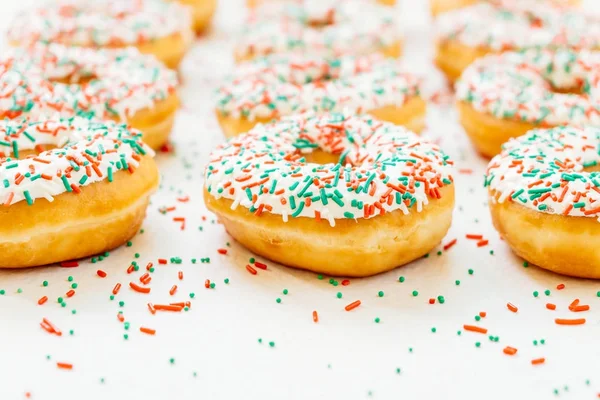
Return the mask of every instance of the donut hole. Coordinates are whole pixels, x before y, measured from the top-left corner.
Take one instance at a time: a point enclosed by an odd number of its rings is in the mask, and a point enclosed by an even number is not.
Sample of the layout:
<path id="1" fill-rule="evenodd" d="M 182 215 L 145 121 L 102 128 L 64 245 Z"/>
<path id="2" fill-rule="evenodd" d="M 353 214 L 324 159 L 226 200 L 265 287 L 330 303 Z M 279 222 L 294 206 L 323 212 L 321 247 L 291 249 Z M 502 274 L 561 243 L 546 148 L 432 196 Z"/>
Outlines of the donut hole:
<path id="1" fill-rule="evenodd" d="M 307 163 L 313 163 L 322 165 L 325 164 L 337 164 L 340 159 L 340 154 L 334 154 L 324 151 L 320 149 L 316 149 L 309 153 L 303 154 L 304 159 L 305 158 Z"/>
<path id="2" fill-rule="evenodd" d="M 90 74 L 79 72 L 74 72 L 66 76 L 51 78 L 49 80 L 50 82 L 64 84 L 78 84 L 76 85 L 84 86 L 97 79 L 98 79 L 98 76 L 94 74 Z"/>
<path id="3" fill-rule="evenodd" d="M 563 94 L 578 95 L 583 96 L 587 94 L 584 88 L 583 84 L 575 86 L 569 87 L 558 87 L 554 86 L 550 81 L 549 83 L 550 89 L 552 93 L 559 94 Z"/>
<path id="4" fill-rule="evenodd" d="M 329 9 L 323 16 L 319 17 L 314 16 L 306 21 L 306 25 L 312 28 L 317 29 L 322 29 L 335 24 L 335 10 Z"/>

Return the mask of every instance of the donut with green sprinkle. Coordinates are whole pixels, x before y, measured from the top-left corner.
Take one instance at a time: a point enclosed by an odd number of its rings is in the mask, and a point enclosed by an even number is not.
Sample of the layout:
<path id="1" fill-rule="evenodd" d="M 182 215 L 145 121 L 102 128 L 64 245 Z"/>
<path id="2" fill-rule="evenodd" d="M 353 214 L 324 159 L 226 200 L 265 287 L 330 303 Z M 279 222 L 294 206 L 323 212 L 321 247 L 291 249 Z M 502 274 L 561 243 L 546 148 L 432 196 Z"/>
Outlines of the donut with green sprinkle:
<path id="1" fill-rule="evenodd" d="M 565 125 L 583 126 L 600 124 L 600 53 L 586 50 L 577 51 L 563 48 L 555 50 L 539 49 L 531 49 L 518 52 L 509 52 L 499 55 L 489 55 L 475 62 L 466 70 L 456 86 L 456 93 L 460 121 L 477 150 L 483 155 L 491 158 L 500 152 L 503 144 L 511 138 L 518 137 L 535 128 Z"/>
<path id="2" fill-rule="evenodd" d="M 0 147 L 4 156 L 0 159 L 0 232 L 0 267 L 28 267 L 74 259 L 104 252 L 124 243 L 136 233 L 142 222 L 149 197 L 158 185 L 158 171 L 152 157 L 154 152 L 141 141 L 140 132 L 114 122 L 95 122 L 76 117 L 68 119 L 49 119 L 42 121 L 20 120 L 5 120 L 0 122 Z"/>
<path id="3" fill-rule="evenodd" d="M 390 55 L 398 56 L 400 51 L 401 36 L 389 8 L 368 0 L 348 1 L 323 1 L 306 0 L 297 2 L 286 2 L 262 6 L 253 12 L 239 35 L 235 50 L 237 60 L 244 60 L 257 56 L 275 53 L 301 52 L 330 57 L 345 54 L 365 54 L 378 51 L 390 51 Z"/>
<path id="4" fill-rule="evenodd" d="M 457 99 L 469 105 L 476 110 L 498 118 L 549 126 L 560 125 L 600 125 L 600 52 L 588 51 L 531 49 L 526 51 L 505 53 L 501 55 L 491 55 L 477 61 L 466 70 L 456 86 Z"/>
<path id="5" fill-rule="evenodd" d="M 247 133 L 233 139 L 215 149 L 205 170 L 205 201 L 209 209 L 216 212 L 230 234 L 258 254 L 287 265 L 335 275 L 365 276 L 387 270 L 422 256 L 438 244 L 449 228 L 454 200 L 452 161 L 434 144 L 420 138 L 403 127 L 380 121 L 368 116 L 358 116 L 348 113 L 329 113 L 318 116 L 304 115 L 288 117 L 268 125 L 259 125 Z M 322 164 L 315 163 L 325 152 L 339 161 Z M 336 260 L 335 266 L 326 260 Z"/>
<path id="6" fill-rule="evenodd" d="M 443 14 L 436 20 L 436 31 L 439 41 L 456 41 L 472 48 L 483 48 L 496 52 L 501 51 L 525 49 L 535 47 L 564 46 L 580 48 L 594 48 L 600 46 L 600 27 L 597 19 L 590 15 L 576 9 L 567 9 L 550 5 L 543 2 L 509 1 L 503 1 L 496 4 L 485 2 Z"/>
<path id="7" fill-rule="evenodd" d="M 52 44 L 47 46 L 37 45 L 26 48 L 11 49 L 0 58 L 0 116 L 9 118 L 24 117 L 38 119 L 58 115 L 65 117 L 78 116 L 103 120 L 135 121 L 136 114 L 147 110 L 151 113 L 158 108 L 175 112 L 178 103 L 176 91 L 177 83 L 176 73 L 166 68 L 152 56 L 140 54 L 135 48 L 112 50 L 98 50 Z"/>
<path id="8" fill-rule="evenodd" d="M 512 248 L 530 262 L 557 272 L 584 277 L 600 278 L 600 254 L 597 249 L 597 243 L 593 240 L 600 232 L 600 175 L 597 168 L 600 164 L 600 130 L 596 128 L 555 127 L 550 129 L 537 129 L 504 144 L 502 153 L 492 159 L 487 169 L 484 184 L 488 189 L 494 224 Z"/>
<path id="9" fill-rule="evenodd" d="M 171 67 L 175 68 L 192 40 L 191 19 L 191 10 L 175 1 L 153 0 L 137 0 L 133 1 L 111 0 L 96 1 L 90 0 L 58 0 L 24 11 L 17 15 L 8 27 L 7 36 L 9 43 L 18 46 L 26 46 L 36 42 L 49 43 L 58 43 L 71 46 L 101 48 L 118 48 L 134 46 L 144 53 L 151 53 Z"/>
<path id="10" fill-rule="evenodd" d="M 378 53 L 367 56 L 345 56 L 338 58 L 324 58 L 316 56 L 290 55 L 275 55 L 240 64 L 231 76 L 218 88 L 216 96 L 216 106 L 218 115 L 222 117 L 252 121 L 266 121 L 295 113 L 310 111 L 317 112 L 339 112 L 344 110 L 359 113 L 389 106 L 401 107 L 419 96 L 421 83 L 421 79 L 403 69 L 396 60 L 384 57 Z"/>

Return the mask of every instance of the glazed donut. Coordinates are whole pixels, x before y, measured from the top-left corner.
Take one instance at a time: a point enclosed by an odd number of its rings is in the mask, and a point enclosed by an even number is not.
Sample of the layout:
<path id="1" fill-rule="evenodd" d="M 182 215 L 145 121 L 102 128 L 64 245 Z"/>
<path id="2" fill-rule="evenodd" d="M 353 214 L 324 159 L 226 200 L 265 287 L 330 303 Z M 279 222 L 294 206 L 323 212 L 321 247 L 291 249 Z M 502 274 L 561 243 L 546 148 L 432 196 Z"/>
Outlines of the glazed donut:
<path id="1" fill-rule="evenodd" d="M 477 3 L 487 1 L 485 0 L 430 0 L 431 8 L 431 12 L 434 17 L 442 13 L 450 11 L 459 8 L 463 8 Z M 513 0 L 513 3 L 517 1 L 521 3 L 543 3 L 547 5 L 558 6 L 576 6 L 580 4 L 582 0 Z M 488 3 L 498 4 L 509 3 L 511 0 L 487 0 Z"/>
<path id="2" fill-rule="evenodd" d="M 259 125 L 254 129 L 219 146 L 211 155 L 205 171 L 204 198 L 208 209 L 216 213 L 231 236 L 255 253 L 285 265 L 335 276 L 368 276 L 389 270 L 423 256 L 438 244 L 450 226 L 454 201 L 450 162 L 439 148 L 401 127 L 364 116 L 360 117 L 339 113 L 329 113 L 319 116 L 293 116 L 268 125 Z"/>
<path id="3" fill-rule="evenodd" d="M 96 1 L 92 0 L 59 0 L 53 3 L 48 3 L 41 7 L 23 12 L 14 19 L 8 30 L 8 41 L 15 46 L 26 46 L 34 42 L 58 43 L 70 46 L 102 48 L 117 48 L 135 46 L 141 53 L 152 54 L 171 68 L 176 68 L 191 44 L 192 37 L 190 11 L 187 7 L 182 6 L 175 2 L 166 2 L 162 0 L 137 0 L 133 1 L 111 0 Z"/>
<path id="4" fill-rule="evenodd" d="M 182 4 L 192 8 L 192 24 L 194 31 L 198 34 L 202 33 L 207 29 L 214 14 L 216 10 L 217 4 L 217 0 L 177 0 Z"/>
<path id="5" fill-rule="evenodd" d="M 491 55 L 477 61 L 467 69 L 456 86 L 456 97 L 458 102 L 459 118 L 465 130 L 478 151 L 489 158 L 500 152 L 502 144 L 510 138 L 519 136 L 536 127 L 547 127 L 561 125 L 589 125 L 600 126 L 600 52 L 576 51 L 565 49 L 555 51 L 531 49 L 523 52 L 511 52 L 500 55 Z"/>
<path id="6" fill-rule="evenodd" d="M 451 82 L 457 80 L 465 69 L 477 59 L 491 53 L 498 53 L 533 48 L 565 47 L 582 48 L 597 48 L 600 44 L 600 25 L 596 18 L 575 9 L 569 9 L 525 2 L 527 3 L 511 3 L 510 7 L 483 3 L 442 14 L 436 21 L 437 49 L 435 59 L 437 65 Z"/>
<path id="7" fill-rule="evenodd" d="M 231 137 L 247 131 L 258 123 L 266 123 L 275 118 L 306 111 L 320 112 L 333 111 L 367 112 L 379 119 L 405 126 L 414 131 L 420 131 L 424 128 L 425 102 L 419 95 L 420 79 L 404 71 L 395 59 L 386 59 L 377 53 L 366 56 L 347 56 L 331 59 L 298 55 L 276 55 L 266 58 L 261 58 L 239 65 L 232 76 L 218 89 L 216 110 L 217 118 L 226 136 Z"/>
<path id="8" fill-rule="evenodd" d="M 150 195 L 158 186 L 158 171 L 153 159 L 153 151 L 140 141 L 140 133 L 113 122 L 94 122 L 81 118 L 73 118 L 35 122 L 23 120 L 5 120 L 0 122 L 2 155 L 10 157 L 0 159 L 0 201 L 4 206 L 0 208 L 0 268 L 16 268 L 37 266 L 95 255 L 119 246 L 136 234 L 143 220 Z"/>
<path id="9" fill-rule="evenodd" d="M 0 118 L 13 118 L 22 117 L 41 119 L 58 114 L 63 117 L 82 116 L 104 120 L 109 119 L 128 123 L 143 132 L 145 142 L 155 150 L 166 142 L 171 129 L 179 102 L 176 91 L 177 81 L 176 73 L 166 68 L 152 56 L 140 54 L 135 48 L 112 50 L 98 50 L 53 44 L 48 46 L 38 44 L 26 49 L 13 49 L 0 58 Z"/>
<path id="10" fill-rule="evenodd" d="M 600 130 L 593 128 L 554 127 L 548 130 L 534 130 L 519 138 L 510 140 L 504 147 L 502 153 L 491 160 L 486 175 L 492 218 L 496 228 L 514 252 L 535 265 L 562 274 L 586 278 L 600 278 L 600 250 L 596 241 L 600 234 L 600 173 L 594 171 L 599 171 L 600 159 L 598 152 L 600 144 Z"/>
<path id="11" fill-rule="evenodd" d="M 361 55 L 379 52 L 391 57 L 397 57 L 401 54 L 402 40 L 394 19 L 391 15 L 389 8 L 366 0 L 342 1 L 330 1 L 306 0 L 298 3 L 279 3 L 258 8 L 250 17 L 242 30 L 235 48 L 235 59 L 239 62 L 274 53 L 304 53 L 326 57 L 338 56 L 348 54 Z"/>

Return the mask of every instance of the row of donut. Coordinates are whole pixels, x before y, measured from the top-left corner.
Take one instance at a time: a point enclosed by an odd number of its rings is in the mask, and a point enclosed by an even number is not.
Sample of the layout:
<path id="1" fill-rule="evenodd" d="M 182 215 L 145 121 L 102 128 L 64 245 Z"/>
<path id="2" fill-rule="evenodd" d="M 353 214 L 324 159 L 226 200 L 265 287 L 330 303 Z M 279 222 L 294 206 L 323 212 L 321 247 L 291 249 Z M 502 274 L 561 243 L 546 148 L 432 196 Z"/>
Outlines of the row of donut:
<path id="1" fill-rule="evenodd" d="M 345 127 L 347 120 L 354 121 L 353 115 L 368 112 L 380 119 L 406 125 L 415 130 L 422 129 L 426 103 L 419 96 L 419 79 L 403 71 L 395 61 L 376 54 L 361 56 L 334 56 L 345 48 L 364 53 L 384 49 L 399 49 L 399 40 L 381 40 L 376 31 L 389 24 L 389 17 L 372 3 L 346 2 L 311 13 L 297 7 L 285 8 L 284 16 L 282 20 L 270 18 L 260 20 L 262 13 L 275 12 L 273 7 L 257 13 L 254 28 L 269 20 L 279 21 L 287 27 L 301 27 L 301 37 L 312 40 L 292 42 L 300 54 L 275 54 L 266 58 L 256 58 L 256 49 L 263 48 L 265 53 L 278 53 L 279 46 L 252 46 L 251 62 L 240 64 L 233 76 L 219 89 L 217 115 L 226 133 L 232 135 L 247 131 L 259 122 L 307 111 L 320 113 L 344 111 L 342 116 L 336 113 L 322 117 L 330 120 L 326 128 L 331 130 L 337 120 L 336 136 L 328 132 L 322 140 L 319 128 L 314 135 L 307 134 L 304 121 L 297 133 L 279 143 L 277 138 L 284 134 L 258 134 L 268 149 L 255 155 L 274 157 L 252 165 L 253 155 L 246 154 L 246 141 L 255 132 L 240 138 L 242 142 L 231 149 L 242 152 L 235 164 L 223 169 L 216 168 L 239 156 L 233 152 L 226 159 L 218 156 L 220 148 L 213 154 L 220 162 L 207 168 L 207 204 L 225 220 L 226 215 L 218 212 L 211 200 L 232 201 L 229 207 L 254 218 L 245 222 L 239 217 L 230 217 L 238 223 L 226 225 L 231 234 L 257 253 L 287 264 L 330 273 L 360 276 L 380 272 L 424 254 L 444 236 L 450 221 L 443 218 L 442 210 L 450 218 L 454 195 L 444 195 L 443 186 L 451 185 L 452 178 L 432 169 L 431 157 L 406 148 L 408 139 L 393 141 L 391 147 L 384 151 L 377 146 L 388 143 L 379 138 L 371 149 L 368 140 L 359 141 L 360 131 L 354 134 Z M 51 132 L 50 144 L 69 143 L 87 133 L 87 144 L 74 148 L 79 156 L 57 150 L 31 157 L 24 163 L 8 159 L 0 167 L 5 172 L 3 201 L 11 211 L 23 209 L 22 216 L 32 216 L 30 223 L 12 229 L 11 235 L 28 238 L 7 249 L 2 265 L 22 266 L 35 265 L 98 253 L 98 245 L 113 247 L 134 234 L 141 221 L 146 204 L 137 197 L 124 195 L 141 188 L 130 183 L 123 187 L 111 185 L 111 195 L 126 199 L 120 206 L 110 197 L 97 197 L 103 206 L 87 209 L 70 221 L 64 220 L 65 210 L 56 207 L 57 198 L 69 199 L 93 191 L 93 177 L 112 180 L 113 173 L 140 171 L 150 151 L 140 142 L 139 134 L 123 127 L 117 138 L 111 136 L 114 149 L 106 150 L 105 144 L 95 147 L 102 137 L 114 133 L 115 125 L 66 120 L 57 122 L 52 129 L 43 124 L 9 123 L 4 130 L 9 153 L 43 148 L 43 138 Z M 17 78 L 7 86 L 7 106 L 16 116 L 40 109 L 50 109 L 67 105 L 76 110 L 75 115 L 107 117 L 116 113 L 113 103 L 86 92 L 98 79 L 87 81 L 82 95 L 48 102 L 56 92 L 67 97 L 79 92 L 82 87 L 58 83 L 48 84 L 48 80 L 84 81 L 104 75 L 109 68 L 85 69 L 77 62 L 59 57 L 69 52 L 83 50 L 50 45 L 56 56 L 47 57 L 51 66 L 56 64 L 53 72 L 31 86 L 22 80 L 36 75 L 28 68 L 14 74 L 14 69 L 45 65 L 41 62 L 11 62 L 7 67 Z M 334 174 L 312 178 L 299 167 L 306 163 L 305 152 L 315 156 L 315 161 L 331 161 L 331 157 L 311 150 L 319 147 L 339 157 L 338 147 L 349 151 L 358 144 L 357 152 L 364 151 L 361 156 L 344 168 L 321 169 Z M 307 244 L 329 244 L 325 252 L 303 246 L 295 222 L 281 225 L 279 218 L 269 218 L 269 214 L 306 217 L 297 219 L 301 225 L 323 232 L 321 218 L 338 227 L 328 231 L 329 240 L 312 236 L 306 231 Z M 435 231 L 419 230 L 407 239 L 397 234 L 397 225 L 411 227 L 409 218 L 425 218 L 430 203 L 441 205 Z M 31 226 L 34 233 L 37 221 L 53 221 L 52 215 L 63 225 L 51 232 L 56 238 L 49 252 L 46 235 L 24 235 L 23 226 Z M 83 245 L 78 237 L 64 228 L 67 222 L 81 224 L 82 215 L 90 219 L 93 228 L 85 233 L 97 239 Z M 352 20 L 363 7 L 369 7 L 371 19 L 363 25 L 370 28 L 357 33 L 340 22 Z M 347 255 L 341 269 L 326 270 L 334 245 Z M 413 137 L 408 131 L 368 119 L 367 126 L 385 126 L 383 132 L 396 132 L 399 137 Z M 158 108 L 148 100 L 161 102 L 170 98 L 163 93 L 155 96 L 145 93 L 140 96 L 148 110 Z M 156 186 L 157 174 L 155 168 L 137 181 Z M 110 82 L 131 75 L 131 71 L 122 67 L 114 69 Z M 153 80 L 143 82 L 142 87 L 153 88 L 162 71 L 156 66 L 152 69 Z M 386 213 L 395 219 L 389 227 L 374 225 Z M 385 169 L 402 170 L 402 175 L 390 184 Z M 128 147 L 132 149 L 130 158 L 121 152 L 116 160 L 105 155 Z M 143 131 L 147 141 L 150 130 L 161 118 L 151 118 Z M 33 242 L 38 244 L 47 251 L 22 253 L 23 248 L 31 248 Z M 399 188 L 400 198 L 377 192 L 381 188 L 397 191 L 394 187 Z M 329 27 L 345 32 L 347 36 L 323 35 Z M 52 155 L 70 162 L 66 168 L 57 167 Z M 307 189 L 283 196 L 288 191 L 294 192 L 301 183 L 292 179 L 299 178 Z M 33 214 L 28 206 L 45 211 L 44 218 Z M 133 88 L 125 84 L 118 92 L 130 95 Z M 319 167 L 309 163 L 307 168 L 313 173 L 322 171 Z M 121 109 L 126 115 L 135 109 L 130 104 Z M 50 94 L 35 92 L 40 88 L 51 88 Z M 365 227 L 365 232 L 350 230 L 350 226 Z M 255 224 L 258 219 L 267 225 L 258 230 Z M 286 154 L 291 139 L 295 153 Z M 53 199 L 56 203 L 51 209 L 44 201 Z M 129 227 L 126 232 L 109 230 L 118 227 Z M 531 204 L 555 197 L 543 195 L 544 200 L 533 199 Z M 381 248 L 398 250 L 381 255 Z M 339 137 L 340 132 L 348 136 L 349 144 Z M 90 111 L 90 105 L 109 108 Z M 589 208 L 574 207 L 575 211 L 588 212 Z M 342 37 L 349 37 L 354 45 L 343 42 Z M 122 56 L 113 59 L 110 63 L 127 59 Z M 19 99 L 15 94 L 35 95 Z M 262 169 L 257 181 L 250 179 Z M 222 179 L 209 185 L 209 178 Z M 109 89 L 100 87 L 98 93 L 103 94 Z M 393 247 L 397 241 L 409 245 Z M 369 255 L 367 264 L 360 254 Z M 114 243 L 102 236 L 108 233 Z M 344 231 L 354 233 L 343 238 Z M 443 155 L 444 167 L 449 164 Z M 353 198 L 347 203 L 344 195 Z M 268 228 L 280 229 L 279 234 Z M 364 223 L 352 225 L 352 220 Z M 376 221 L 369 226 L 365 221 Z"/>
<path id="2" fill-rule="evenodd" d="M 0 267 L 24 267 L 44 265 L 99 254 L 123 244 L 138 232 L 145 215 L 150 195 L 158 188 L 159 176 L 153 150 L 165 144 L 172 127 L 179 102 L 177 94 L 177 73 L 167 67 L 176 68 L 190 45 L 194 30 L 200 32 L 206 28 L 215 9 L 216 0 L 182 0 L 178 3 L 160 0 L 102 1 L 62 0 L 20 13 L 8 28 L 8 41 L 13 47 L 0 56 L 0 182 Z"/>
<path id="3" fill-rule="evenodd" d="M 393 21 L 377 15 L 377 6 L 361 4 L 361 25 L 327 42 L 321 34 L 348 21 L 357 2 L 348 2 L 317 10 L 307 10 L 305 3 L 262 11 L 270 15 L 301 15 L 307 41 L 293 42 L 272 35 L 275 18 L 264 18 L 262 32 L 250 25 L 235 54 L 240 64 L 218 89 L 216 114 L 226 136 L 235 137 L 213 152 L 205 174 L 205 203 L 214 211 L 234 238 L 256 253 L 287 265 L 334 275 L 364 276 L 385 271 L 420 257 L 439 243 L 450 227 L 454 196 L 451 162 L 440 149 L 411 132 L 423 129 L 426 103 L 421 94 L 422 79 L 405 71 L 396 60 L 384 56 L 398 56 L 402 41 L 393 28 Z M 599 38 L 594 18 L 576 9 L 545 3 L 501 0 L 477 4 L 441 15 L 437 21 L 439 43 L 436 62 L 451 80 L 459 77 L 456 94 L 462 123 L 480 152 L 492 158 L 485 179 L 494 224 L 515 252 L 529 261 L 558 273 L 587 277 L 600 278 L 600 256 L 587 236 L 596 232 L 600 209 L 600 175 L 583 169 L 597 165 L 600 131 L 583 127 L 594 122 L 600 109 L 594 97 L 600 70 L 594 49 Z"/>

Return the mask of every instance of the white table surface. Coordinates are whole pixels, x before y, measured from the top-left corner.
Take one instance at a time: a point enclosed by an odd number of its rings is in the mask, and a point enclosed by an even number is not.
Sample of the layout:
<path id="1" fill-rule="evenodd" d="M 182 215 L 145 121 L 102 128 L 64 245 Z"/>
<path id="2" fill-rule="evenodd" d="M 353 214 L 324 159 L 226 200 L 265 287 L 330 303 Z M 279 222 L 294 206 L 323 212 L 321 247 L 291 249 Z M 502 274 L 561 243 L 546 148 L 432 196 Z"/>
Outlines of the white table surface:
<path id="1" fill-rule="evenodd" d="M 183 104 L 172 136 L 176 151 L 156 157 L 162 172 L 162 186 L 151 202 L 143 233 L 133 239 L 133 246 L 113 250 L 108 258 L 96 264 L 83 260 L 78 268 L 50 267 L 0 273 L 0 327 L 0 400 L 31 399 L 435 399 L 594 399 L 600 391 L 600 311 L 599 282 L 566 278 L 534 267 L 524 268 L 491 226 L 482 179 L 486 162 L 475 154 L 449 106 L 430 106 L 426 136 L 437 141 L 456 162 L 457 169 L 472 169 L 456 173 L 457 205 L 452 228 L 442 244 L 458 238 L 457 245 L 437 256 L 437 248 L 428 258 L 369 279 L 352 279 L 349 286 L 335 286 L 311 273 L 295 271 L 267 261 L 268 269 L 253 277 L 244 268 L 252 255 L 229 237 L 202 204 L 202 168 L 212 147 L 223 140 L 212 112 L 211 91 L 218 79 L 231 68 L 231 36 L 241 18 L 241 1 L 222 2 L 210 36 L 200 39 L 182 65 Z M 433 51 L 426 1 L 406 0 L 401 18 L 406 36 L 406 60 L 408 67 L 426 75 L 431 92 L 443 87 L 443 80 L 430 64 Z M 127 285 L 143 273 L 125 274 L 132 259 L 143 267 L 151 260 L 156 266 L 149 295 L 135 293 Z M 145 304 L 188 300 L 192 291 L 195 295 L 190 312 L 150 314 Z M 16 10 L 35 1 L 3 2 L 0 22 L 7 22 Z M 586 317 L 584 326 L 556 326 L 555 317 Z M 44 316 L 63 331 L 63 337 L 48 334 L 38 326 Z M 55 301 L 70 289 L 69 275 L 79 286 L 64 308 Z M 577 297 L 592 310 L 576 315 L 566 308 Z M 490 245 L 478 248 L 475 241 L 464 238 L 467 233 L 483 234 Z M 490 329 L 488 335 L 463 331 L 463 324 L 476 324 Z M 157 258 L 181 257 L 182 264 L 157 265 Z M 113 302 L 108 298 L 116 282 L 124 285 Z M 349 313 L 344 306 L 360 298 L 362 305 Z M 156 329 L 155 337 L 139 332 L 140 325 Z M 503 355 L 504 346 L 519 348 L 515 356 Z M 443 295 L 446 303 L 430 305 L 427 300 Z M 173 217 L 186 217 L 186 228 L 182 231 Z M 56 362 L 72 363 L 73 370 L 58 369 Z M 532 358 L 545 357 L 544 365 L 531 366 Z M 516 314 L 506 309 L 507 301 L 519 306 Z M 204 288 L 206 278 L 217 284 L 213 290 Z M 116 317 L 122 310 L 130 331 Z M 177 207 L 165 215 L 158 211 L 163 206 Z M 99 267 L 109 275 L 102 280 L 95 274 Z M 478 323 L 473 318 L 482 310 L 488 314 Z M 40 307 L 36 301 L 45 294 L 50 300 Z M 173 283 L 180 287 L 174 297 L 168 294 Z M 547 301 L 557 305 L 556 312 L 545 309 Z M 319 312 L 319 323 L 312 322 L 313 309 Z M 219 255 L 217 248 L 228 248 L 228 255 Z M 184 271 L 184 280 L 177 280 L 178 271 Z M 210 257 L 210 264 L 200 263 L 203 257 Z M 189 195 L 187 204 L 176 200 Z M 500 337 L 493 343 L 487 335 Z M 565 290 L 555 289 L 562 282 Z"/>

